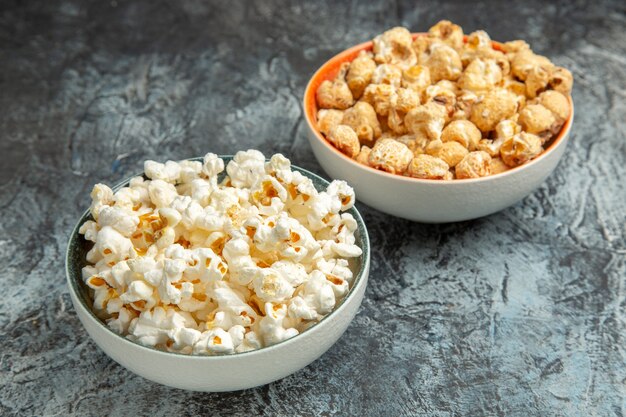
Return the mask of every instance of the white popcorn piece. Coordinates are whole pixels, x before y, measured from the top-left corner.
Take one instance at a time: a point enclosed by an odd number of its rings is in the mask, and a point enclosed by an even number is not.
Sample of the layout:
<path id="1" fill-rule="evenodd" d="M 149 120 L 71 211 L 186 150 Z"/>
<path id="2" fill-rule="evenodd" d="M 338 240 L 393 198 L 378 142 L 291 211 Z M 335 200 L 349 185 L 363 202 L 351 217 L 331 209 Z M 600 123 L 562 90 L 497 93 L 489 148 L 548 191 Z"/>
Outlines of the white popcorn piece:
<path id="1" fill-rule="evenodd" d="M 129 326 L 131 322 L 135 317 L 129 310 L 125 308 L 121 308 L 116 318 L 108 319 L 107 324 L 112 330 L 121 335 L 128 333 Z"/>
<path id="2" fill-rule="evenodd" d="M 298 287 L 300 285 L 306 281 L 308 277 L 305 266 L 299 263 L 287 260 L 281 260 L 272 264 L 271 267 L 273 271 L 281 275 L 282 278 L 287 282 L 294 288 Z"/>
<path id="3" fill-rule="evenodd" d="M 194 225 L 199 228 L 206 231 L 212 232 L 221 230 L 224 226 L 224 218 L 214 208 L 209 206 L 210 207 L 204 207 L 203 212 L 199 214 L 195 221 Z"/>
<path id="4" fill-rule="evenodd" d="M 178 181 L 180 177 L 181 169 L 179 163 L 172 161 L 168 161 L 164 164 L 149 160 L 144 162 L 144 169 L 145 175 L 149 178 L 153 180 L 162 180 L 166 182 L 174 184 Z"/>
<path id="5" fill-rule="evenodd" d="M 203 167 L 202 163 L 198 161 L 194 161 L 184 160 L 179 163 L 180 171 L 179 182 L 183 184 L 187 184 L 199 178 Z"/>
<path id="6" fill-rule="evenodd" d="M 191 183 L 190 192 L 190 196 L 203 207 L 206 207 L 209 203 L 212 192 L 215 190 L 216 185 L 213 184 L 202 179 L 194 179 Z"/>
<path id="7" fill-rule="evenodd" d="M 143 345 L 150 346 L 154 346 L 165 343 L 181 328 L 195 328 L 196 324 L 193 318 L 189 313 L 183 312 L 178 312 L 171 309 L 166 310 L 161 307 L 156 307 L 151 311 L 145 311 L 140 314 L 138 318 L 132 320 L 129 326 L 129 338 Z"/>
<path id="8" fill-rule="evenodd" d="M 276 305 L 269 302 L 265 304 L 265 309 L 267 313 L 261 320 L 259 327 L 260 331 L 263 335 L 263 340 L 267 346 L 273 345 L 295 336 L 300 333 L 294 328 L 285 328 L 284 323 L 287 313 L 287 307 L 283 304 Z"/>
<path id="9" fill-rule="evenodd" d="M 213 182 L 211 183 L 216 183 L 217 177 L 220 173 L 224 171 L 224 161 L 216 155 L 212 153 L 207 153 L 203 159 L 202 173 L 208 177 Z"/>
<path id="10" fill-rule="evenodd" d="M 236 317 L 239 324 L 245 327 L 250 325 L 253 323 L 258 321 L 258 314 L 245 302 L 244 298 L 233 289 L 228 286 L 223 284 L 223 285 L 213 290 L 210 294 L 213 299 L 218 303 L 219 308 L 223 311 L 230 313 L 233 318 Z"/>
<path id="11" fill-rule="evenodd" d="M 336 255 L 341 257 L 348 258 L 353 258 L 361 256 L 362 252 L 361 248 L 353 244 L 332 242 L 331 248 Z"/>
<path id="12" fill-rule="evenodd" d="M 154 290 L 152 286 L 145 282 L 141 280 L 137 280 L 130 283 L 127 290 L 119 297 L 122 302 L 126 304 L 141 300 L 147 300 L 151 298 Z"/>
<path id="13" fill-rule="evenodd" d="M 234 347 L 232 339 L 229 333 L 220 328 L 216 328 L 203 332 L 199 340 L 194 347 L 194 353 L 201 354 L 215 353 L 220 354 L 229 354 L 234 352 Z"/>
<path id="14" fill-rule="evenodd" d="M 152 180 L 148 187 L 148 190 L 151 202 L 158 208 L 163 207 L 169 206 L 172 202 L 178 195 L 177 191 L 174 185 L 166 182 L 162 180 Z"/>
<path id="15" fill-rule="evenodd" d="M 334 180 L 328 185 L 327 192 L 329 195 L 338 199 L 341 205 L 341 210 L 347 210 L 353 207 L 355 202 L 355 195 L 354 191 L 345 181 L 339 180 Z"/>
<path id="16" fill-rule="evenodd" d="M 275 177 L 285 184 L 293 182 L 294 174 L 298 172 L 291 171 L 291 162 L 284 155 L 280 154 L 274 154 L 270 159 L 265 165 L 265 172 L 269 175 L 271 175 Z"/>
<path id="17" fill-rule="evenodd" d="M 95 221 L 89 220 L 83 223 L 79 229 L 79 233 L 84 235 L 84 238 L 89 241 L 93 242 L 97 241 L 96 240 L 98 229 L 98 225 Z"/>
<path id="18" fill-rule="evenodd" d="M 309 280 L 305 283 L 300 296 L 309 307 L 313 309 L 319 314 L 327 314 L 334 308 L 336 301 L 333 289 L 330 282 L 326 278 L 325 274 L 320 271 L 316 270 L 309 273 Z"/>
<path id="19" fill-rule="evenodd" d="M 281 302 L 286 300 L 291 297 L 295 289 L 288 280 L 284 278 L 283 274 L 270 268 L 264 268 L 262 269 L 258 269 L 252 282 L 253 287 L 256 294 L 261 300 L 268 302 Z"/>
<path id="20" fill-rule="evenodd" d="M 105 206 L 100 210 L 98 223 L 101 227 L 110 226 L 116 230 L 125 237 L 130 237 L 135 231 L 139 222 L 138 216 L 128 213 L 127 211 L 116 206 Z"/>
<path id="21" fill-rule="evenodd" d="M 190 346 L 194 346 L 201 338 L 202 334 L 201 332 L 192 328 L 183 327 L 176 329 L 173 333 L 172 338 L 174 341 L 174 348 L 179 349 Z"/>
<path id="22" fill-rule="evenodd" d="M 93 188 L 90 195 L 92 199 L 92 203 L 90 207 L 90 211 L 94 219 L 98 221 L 98 216 L 100 211 L 102 207 L 110 205 L 113 201 L 113 191 L 107 186 L 103 184 L 96 184 Z"/>
<path id="23" fill-rule="evenodd" d="M 238 151 L 233 158 L 228 164 L 226 168 L 227 173 L 233 186 L 239 188 L 247 187 L 249 188 L 256 182 L 258 178 L 265 175 L 265 158 L 263 154 L 256 150 Z"/>
<path id="24" fill-rule="evenodd" d="M 113 262 L 135 257 L 135 253 L 132 241 L 110 226 L 104 226 L 98 231 L 95 244 L 91 251 L 87 255 L 87 260 L 93 263 L 94 255 L 96 260 L 104 259 L 108 262 Z"/>

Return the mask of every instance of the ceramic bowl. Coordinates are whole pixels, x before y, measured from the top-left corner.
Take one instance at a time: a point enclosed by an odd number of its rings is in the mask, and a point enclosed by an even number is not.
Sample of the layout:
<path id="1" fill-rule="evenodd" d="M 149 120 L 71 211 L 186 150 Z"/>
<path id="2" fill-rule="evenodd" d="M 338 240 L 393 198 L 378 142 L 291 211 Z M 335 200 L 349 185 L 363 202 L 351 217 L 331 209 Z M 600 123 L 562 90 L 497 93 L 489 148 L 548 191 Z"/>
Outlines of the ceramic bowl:
<path id="1" fill-rule="evenodd" d="M 357 243 L 363 250 L 363 255 L 353 262 L 354 279 L 350 291 L 332 312 L 315 325 L 296 336 L 280 343 L 254 351 L 220 356 L 194 356 L 161 351 L 135 343 L 112 331 L 93 313 L 88 288 L 81 279 L 81 268 L 86 264 L 85 255 L 91 245 L 78 232 L 79 226 L 91 218 L 89 212 L 84 213 L 71 233 L 66 255 L 66 275 L 72 301 L 78 316 L 88 333 L 98 346 L 111 358 L 129 370 L 149 380 L 173 387 L 197 391 L 233 391 L 263 385 L 291 374 L 306 366 L 319 357 L 333 345 L 345 331 L 360 306 L 368 280 L 370 261 L 370 247 L 368 235 L 363 220 L 356 208 L 348 210 L 358 222 Z M 315 174 L 294 166 L 293 168 L 312 180 L 317 189 L 327 188 L 328 182 Z M 113 189 L 118 189 L 129 184 L 127 179 Z M 227 163 L 232 157 L 222 157 Z"/>
<path id="2" fill-rule="evenodd" d="M 325 80 L 334 79 L 342 63 L 352 61 L 361 50 L 372 50 L 372 41 L 352 47 L 340 53 L 329 60 L 320 67 L 310 80 L 305 91 L 303 106 L 308 128 L 307 134 L 309 142 L 318 161 L 331 178 L 346 180 L 354 188 L 358 200 L 385 213 L 415 221 L 427 223 L 441 223 L 467 220 L 482 217 L 503 209 L 522 199 L 538 187 L 556 167 L 566 148 L 574 114 L 573 102 L 568 98 L 571 108 L 570 115 L 558 135 L 541 155 L 525 164 L 502 173 L 475 179 L 449 180 L 436 180 L 420 179 L 391 174 L 358 163 L 339 151 L 324 138 L 317 126 L 317 106 L 315 94 L 319 85 Z M 499 43 L 493 42 L 494 49 L 499 49 Z M 413 34 L 414 38 L 425 34 Z"/>

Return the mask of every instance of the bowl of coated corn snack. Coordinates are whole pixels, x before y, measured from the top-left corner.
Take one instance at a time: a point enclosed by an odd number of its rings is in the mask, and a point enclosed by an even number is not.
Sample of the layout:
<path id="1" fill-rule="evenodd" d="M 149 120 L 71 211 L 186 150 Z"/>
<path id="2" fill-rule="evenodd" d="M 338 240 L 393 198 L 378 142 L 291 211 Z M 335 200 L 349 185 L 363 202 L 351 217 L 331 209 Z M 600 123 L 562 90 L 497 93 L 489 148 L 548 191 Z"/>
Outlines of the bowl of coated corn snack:
<path id="1" fill-rule="evenodd" d="M 319 68 L 307 85 L 303 102 L 308 129 L 308 139 L 319 163 L 332 178 L 345 180 L 354 188 L 360 201 L 388 214 L 420 222 L 440 223 L 473 219 L 499 211 L 521 200 L 539 186 L 556 167 L 566 148 L 574 113 L 571 91 L 573 79 L 570 71 L 533 52 L 526 42 L 519 40 L 502 43 L 492 41 L 485 31 L 477 31 L 465 36 L 461 27 L 448 21 L 441 21 L 424 33 L 411 33 L 407 28 L 395 27 L 377 36 L 371 41 L 349 48 L 330 59 Z"/>
<path id="2" fill-rule="evenodd" d="M 279 153 L 268 159 L 259 151 L 250 150 L 222 157 L 209 153 L 202 158 L 168 162 L 145 161 L 144 172 L 112 187 L 98 183 L 92 188 L 90 208 L 80 218 L 70 237 L 66 257 L 66 274 L 71 297 L 78 316 L 94 342 L 117 363 L 150 380 L 177 388 L 199 391 L 232 391 L 262 385 L 296 372 L 319 357 L 339 339 L 354 317 L 362 301 L 369 273 L 370 247 L 366 227 L 354 205 L 355 193 L 346 182 L 338 180 L 330 182 L 292 164 Z"/>

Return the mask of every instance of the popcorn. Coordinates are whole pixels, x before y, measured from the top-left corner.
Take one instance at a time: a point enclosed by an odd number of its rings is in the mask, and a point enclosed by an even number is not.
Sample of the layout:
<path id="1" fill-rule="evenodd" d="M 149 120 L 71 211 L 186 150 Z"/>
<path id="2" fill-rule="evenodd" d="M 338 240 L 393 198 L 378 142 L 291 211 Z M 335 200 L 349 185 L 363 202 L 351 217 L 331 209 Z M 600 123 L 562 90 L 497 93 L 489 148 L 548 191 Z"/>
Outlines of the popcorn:
<path id="1" fill-rule="evenodd" d="M 380 64 L 374 71 L 372 75 L 371 82 L 374 84 L 388 84 L 396 88 L 400 87 L 402 78 L 402 70 L 398 66 L 391 64 Z"/>
<path id="2" fill-rule="evenodd" d="M 441 159 L 427 154 L 422 154 L 414 157 L 411 161 L 408 167 L 407 174 L 412 177 L 426 179 L 444 179 L 449 172 L 449 167 L 447 163 Z"/>
<path id="3" fill-rule="evenodd" d="M 406 28 L 400 27 L 395 27 L 374 38 L 373 43 L 373 50 L 376 62 L 384 64 L 385 63 L 397 65 L 402 68 L 407 68 L 416 64 L 417 59 L 412 47 L 412 38 L 411 34 Z"/>
<path id="4" fill-rule="evenodd" d="M 79 233 L 84 235 L 85 239 L 90 241 L 95 243 L 98 230 L 98 226 L 96 222 L 91 220 L 89 220 L 84 223 L 79 229 Z"/>
<path id="5" fill-rule="evenodd" d="M 149 160 L 144 162 L 144 169 L 145 175 L 149 178 L 153 180 L 162 180 L 169 183 L 175 184 L 179 180 L 181 172 L 181 166 L 176 162 L 172 161 L 168 161 L 164 164 Z"/>
<path id="6" fill-rule="evenodd" d="M 362 250 L 356 244 L 357 221 L 345 211 L 355 204 L 354 190 L 344 181 L 333 181 L 325 191 L 318 192 L 310 179 L 292 170 L 290 161 L 282 155 L 274 155 L 268 162 L 259 151 L 239 152 L 227 166 L 215 154 L 207 154 L 202 163 L 190 161 L 161 163 L 150 161 L 145 162 L 147 180 L 137 176 L 126 186 L 115 193 L 101 184 L 94 186 L 92 208 L 93 220 L 86 221 L 78 231 L 95 244 L 87 255 L 88 265 L 82 269 L 82 278 L 93 293 L 93 309 L 112 330 L 138 343 L 166 351 L 203 355 L 229 354 L 262 348 L 295 336 L 328 314 L 348 292 L 353 278 L 349 258 L 361 256 Z M 357 126 L 369 126 L 375 136 L 377 116 L 370 104 L 363 102 L 348 114 L 347 120 Z"/>
<path id="7" fill-rule="evenodd" d="M 136 229 L 140 219 L 133 212 L 132 215 L 119 207 L 115 207 L 105 206 L 100 210 L 98 222 L 101 227 L 110 226 L 120 233 L 125 237 L 130 237 Z"/>
<path id="8" fill-rule="evenodd" d="M 317 101 L 321 108 L 344 110 L 353 105 L 354 101 L 351 90 L 346 82 L 345 77 L 350 65 L 349 63 L 344 63 L 341 67 L 336 77 L 333 81 L 327 80 L 323 81 L 318 88 L 316 95 Z"/>
<path id="9" fill-rule="evenodd" d="M 173 184 L 158 179 L 151 182 L 148 188 L 149 195 L 152 202 L 157 208 L 161 207 L 165 207 L 169 206 L 172 202 L 178 195 L 177 191 Z"/>
<path id="10" fill-rule="evenodd" d="M 341 124 L 332 128 L 328 135 L 328 140 L 338 149 L 352 159 L 357 156 L 360 150 L 360 144 L 358 135 L 349 125 Z M 369 135 L 369 133 L 364 133 L 364 135 Z"/>
<path id="11" fill-rule="evenodd" d="M 555 65 L 547 58 L 534 53 L 525 41 L 513 41 L 498 45 L 494 43 L 486 32 L 478 30 L 468 35 L 465 42 L 462 27 L 444 20 L 431 27 L 427 33 L 414 37 L 406 28 L 396 27 L 374 37 L 372 51 L 363 50 L 350 62 L 343 63 L 335 80 L 323 82 L 317 90 L 318 129 L 332 145 L 349 157 L 366 166 L 400 175 L 431 179 L 451 179 L 495 174 L 535 157 L 543 151 L 543 146 L 560 132 L 571 111 L 569 100 L 573 81 L 571 71 Z M 508 149 L 501 158 L 502 143 L 522 132 L 541 138 L 541 147 L 512 158 Z M 457 175 L 457 166 L 467 157 L 460 170 L 461 176 Z M 474 152 L 485 152 L 494 162 Z M 436 159 L 416 158 L 423 153 Z"/>
<path id="12" fill-rule="evenodd" d="M 463 69 L 461 59 L 457 51 L 448 45 L 441 43 L 436 43 L 431 46 L 429 55 L 424 64 L 429 68 L 432 82 L 437 82 L 440 80 L 449 80 L 456 81 L 460 76 Z"/>
<path id="13" fill-rule="evenodd" d="M 283 304 L 275 305 L 269 302 L 265 304 L 266 316 L 262 318 L 259 327 L 261 332 L 262 332 L 265 344 L 270 345 L 275 344 L 300 334 L 298 330 L 294 328 L 285 328 L 284 324 L 287 313 L 287 307 Z"/>
<path id="14" fill-rule="evenodd" d="M 346 79 L 348 85 L 355 99 L 360 98 L 366 86 L 371 82 L 373 74 L 376 69 L 376 64 L 370 55 L 363 50 L 350 64 Z"/>
<path id="15" fill-rule="evenodd" d="M 501 157 L 503 162 L 510 167 L 514 167 L 522 164 L 530 160 L 539 155 L 542 150 L 542 141 L 538 136 L 524 132 L 521 133 L 509 138 L 503 142 L 500 152 Z"/>
<path id="16" fill-rule="evenodd" d="M 456 141 L 470 151 L 474 151 L 481 137 L 481 132 L 473 123 L 467 120 L 456 120 L 451 122 L 450 122 L 442 132 L 441 137 L 442 142 Z"/>
<path id="17" fill-rule="evenodd" d="M 344 112 L 340 110 L 332 109 L 320 109 L 317 115 L 317 120 L 318 128 L 323 134 L 327 136 L 333 128 L 341 124 L 344 116 Z"/>
<path id="18" fill-rule="evenodd" d="M 344 112 L 340 124 L 348 126 L 357 134 L 359 142 L 364 143 L 371 143 L 378 138 L 382 134 L 381 127 L 374 109 L 370 104 L 364 101 L 358 101 L 355 105 Z M 338 134 L 335 130 L 334 135 Z"/>
<path id="19" fill-rule="evenodd" d="M 113 203 L 113 193 L 111 189 L 107 186 L 103 184 L 96 184 L 93 189 L 91 193 L 92 203 L 90 207 L 90 211 L 95 220 L 97 221 L 100 210 L 105 206 L 107 206 Z"/>
<path id="20" fill-rule="evenodd" d="M 409 163 L 413 157 L 413 153 L 403 144 L 393 139 L 383 139 L 378 141 L 370 153 L 368 159 L 369 166 L 392 173 L 403 173 L 406 169 Z"/>
<path id="21" fill-rule="evenodd" d="M 490 165 L 491 157 L 486 152 L 480 151 L 475 151 L 468 154 L 460 161 L 456 167 L 456 176 L 458 179 L 469 178 L 476 178 L 490 175 Z"/>
<path id="22" fill-rule="evenodd" d="M 242 152 L 238 152 L 226 169 L 231 182 L 234 187 L 250 187 L 254 184 L 257 177 L 265 175 L 265 171 L 264 167 L 265 163 L 265 158 L 261 152 L 253 150 Z"/>

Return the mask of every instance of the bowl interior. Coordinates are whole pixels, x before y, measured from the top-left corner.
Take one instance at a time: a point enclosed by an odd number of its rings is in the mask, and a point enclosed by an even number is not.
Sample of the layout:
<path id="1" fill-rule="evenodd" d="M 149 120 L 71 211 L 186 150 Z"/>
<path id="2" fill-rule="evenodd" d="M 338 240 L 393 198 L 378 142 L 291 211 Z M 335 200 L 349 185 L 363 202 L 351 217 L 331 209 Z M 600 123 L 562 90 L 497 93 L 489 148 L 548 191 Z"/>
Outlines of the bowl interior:
<path id="1" fill-rule="evenodd" d="M 446 180 L 437 180 L 408 177 L 389 173 L 361 164 L 350 158 L 334 147 L 319 130 L 317 123 L 318 108 L 316 98 L 316 92 L 320 84 L 325 81 L 334 79 L 343 63 L 350 62 L 356 58 L 361 51 L 372 51 L 374 42 L 369 41 L 354 46 L 339 53 L 324 63 L 315 73 L 310 80 L 306 88 L 303 102 L 305 119 L 316 138 L 346 161 L 358 168 L 391 178 L 428 184 L 453 184 L 483 181 L 517 172 L 538 161 L 555 148 L 568 134 L 573 120 L 574 110 L 571 96 L 567 96 L 570 112 L 559 133 L 547 143 L 543 152 L 536 158 L 526 163 L 503 172 L 479 178 Z M 502 43 L 492 40 L 492 49 L 502 51 Z M 412 33 L 413 38 L 428 35 L 425 33 Z M 467 35 L 464 35 L 464 42 L 467 42 Z"/>
<path id="2" fill-rule="evenodd" d="M 102 323 L 103 327 L 113 335 L 140 347 L 163 353 L 191 357 L 193 356 L 180 353 L 163 351 L 155 348 L 138 344 L 112 331 L 94 312 L 92 308 L 93 303 L 89 288 L 82 280 L 81 269 L 87 265 L 86 255 L 93 245 L 93 243 L 84 239 L 83 235 L 78 233 L 80 226 L 88 220 L 93 220 L 88 209 L 81 217 L 72 232 L 69 241 L 66 256 L 66 266 L 67 276 L 71 291 L 75 293 L 80 302 L 94 319 Z M 306 332 L 332 317 L 339 308 L 351 297 L 363 276 L 369 262 L 370 252 L 370 244 L 366 228 L 360 213 L 353 207 L 345 212 L 352 214 L 357 222 L 358 228 L 355 233 L 356 243 L 363 249 L 363 254 L 357 258 L 350 259 L 350 266 L 354 274 L 353 281 L 347 294 L 335 307 L 332 312 L 327 315 L 318 322 L 304 330 L 301 334 Z M 299 172 L 311 179 L 315 187 L 319 191 L 324 189 L 328 186 L 329 182 L 313 173 L 299 167 L 292 165 L 291 169 Z M 277 347 L 299 337 L 298 335 L 279 343 L 249 352 L 235 353 L 227 355 L 195 356 L 207 359 L 249 354 Z M 128 184 L 135 174 L 111 188 L 116 191 Z M 226 164 L 231 160 L 233 156 L 220 156 Z M 202 157 L 188 159 L 202 162 Z M 220 176 L 220 181 L 227 174 L 223 172 Z"/>

